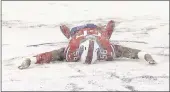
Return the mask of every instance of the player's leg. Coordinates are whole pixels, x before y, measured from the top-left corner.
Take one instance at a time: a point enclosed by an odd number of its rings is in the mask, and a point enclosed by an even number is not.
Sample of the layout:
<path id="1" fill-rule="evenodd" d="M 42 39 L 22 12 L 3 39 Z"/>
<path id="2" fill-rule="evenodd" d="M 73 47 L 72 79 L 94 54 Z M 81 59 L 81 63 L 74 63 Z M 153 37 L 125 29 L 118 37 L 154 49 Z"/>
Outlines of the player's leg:
<path id="1" fill-rule="evenodd" d="M 24 69 L 29 67 L 30 65 L 34 63 L 34 64 L 38 64 L 49 63 L 55 61 L 63 61 L 65 59 L 64 54 L 64 52 L 65 48 L 59 48 L 61 49 L 51 51 L 49 52 L 41 53 L 35 56 L 33 56 L 25 58 L 25 59 L 22 63 L 18 68 L 20 69 Z"/>
<path id="2" fill-rule="evenodd" d="M 141 51 L 142 50 L 134 49 L 130 48 L 119 45 L 114 45 L 116 57 L 124 57 L 132 59 L 143 59 L 149 63 L 150 64 L 155 64 L 156 62 L 155 61 L 149 53 Z"/>

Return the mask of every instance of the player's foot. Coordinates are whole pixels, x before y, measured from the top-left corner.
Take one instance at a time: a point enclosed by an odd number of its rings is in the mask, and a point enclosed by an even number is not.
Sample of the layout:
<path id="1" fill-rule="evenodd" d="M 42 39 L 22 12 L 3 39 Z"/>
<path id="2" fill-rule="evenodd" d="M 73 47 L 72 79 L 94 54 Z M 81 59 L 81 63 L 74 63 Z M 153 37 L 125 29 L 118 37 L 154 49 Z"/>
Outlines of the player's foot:
<path id="1" fill-rule="evenodd" d="M 28 68 L 31 64 L 31 60 L 28 58 L 26 58 L 19 67 L 18 65 L 18 68 L 22 70 L 23 69 L 24 69 Z"/>
<path id="2" fill-rule="evenodd" d="M 154 60 L 150 54 L 145 54 L 145 60 L 150 64 L 156 64 L 156 61 Z"/>

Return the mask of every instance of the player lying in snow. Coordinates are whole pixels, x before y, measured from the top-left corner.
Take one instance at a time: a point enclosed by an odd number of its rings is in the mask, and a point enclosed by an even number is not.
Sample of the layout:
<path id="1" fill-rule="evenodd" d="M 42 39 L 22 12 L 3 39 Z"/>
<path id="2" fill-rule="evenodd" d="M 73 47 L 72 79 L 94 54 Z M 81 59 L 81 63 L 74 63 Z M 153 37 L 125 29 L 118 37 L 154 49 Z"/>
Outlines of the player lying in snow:
<path id="1" fill-rule="evenodd" d="M 109 40 L 114 30 L 115 24 L 113 20 L 109 21 L 106 27 L 107 28 L 100 27 L 93 24 L 88 24 L 80 26 L 75 27 L 70 30 L 66 25 L 61 25 L 60 28 L 62 32 L 69 40 L 68 46 L 66 47 L 61 48 L 57 50 L 55 50 L 48 52 L 42 53 L 32 57 L 28 58 L 26 58 L 18 68 L 20 69 L 24 69 L 29 67 L 31 63 L 39 64 L 48 63 L 55 61 L 62 61 L 66 60 L 68 62 L 74 62 L 81 61 L 79 62 L 90 64 L 95 63 L 100 60 L 113 61 L 115 57 L 116 58 L 124 57 L 132 59 L 143 59 L 149 63 L 150 64 L 154 64 L 156 63 L 153 59 L 151 55 L 147 53 L 137 49 L 134 49 L 118 45 L 111 44 Z"/>

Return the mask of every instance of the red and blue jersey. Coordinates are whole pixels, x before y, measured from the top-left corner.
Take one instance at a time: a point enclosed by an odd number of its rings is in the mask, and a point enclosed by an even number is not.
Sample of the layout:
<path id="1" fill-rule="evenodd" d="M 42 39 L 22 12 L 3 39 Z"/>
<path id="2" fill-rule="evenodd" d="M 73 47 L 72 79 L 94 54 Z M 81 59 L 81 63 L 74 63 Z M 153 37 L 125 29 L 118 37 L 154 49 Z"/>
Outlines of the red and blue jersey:
<path id="1" fill-rule="evenodd" d="M 114 51 L 114 47 L 110 42 L 109 40 L 113 31 L 114 26 L 114 22 L 112 21 L 110 21 L 107 25 L 105 29 L 99 30 L 96 25 L 92 24 L 88 24 L 80 26 L 79 26 L 72 28 L 70 32 L 63 31 L 64 28 L 62 27 L 60 27 L 65 36 L 70 39 L 69 43 L 64 52 L 65 54 L 66 61 L 71 62 L 80 60 L 82 57 L 86 57 L 85 62 L 92 63 L 88 61 L 90 61 L 95 58 L 93 57 L 94 55 L 97 60 L 112 60 L 114 57 L 115 56 Z M 89 44 L 84 44 L 87 43 Z M 86 55 L 85 53 L 86 51 Z"/>

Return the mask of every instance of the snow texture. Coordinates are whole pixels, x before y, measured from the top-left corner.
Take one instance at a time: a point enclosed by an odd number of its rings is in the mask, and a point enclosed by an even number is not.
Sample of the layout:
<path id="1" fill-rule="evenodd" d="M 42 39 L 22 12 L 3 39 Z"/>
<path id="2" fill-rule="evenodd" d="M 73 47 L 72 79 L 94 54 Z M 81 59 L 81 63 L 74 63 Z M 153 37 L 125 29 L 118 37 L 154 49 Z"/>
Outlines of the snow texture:
<path id="1" fill-rule="evenodd" d="M 5 91 L 72 91 L 169 91 L 169 1 L 94 1 L 16 1 L 2 1 L 2 90 Z M 90 65 L 82 64 L 79 62 L 59 62 L 41 65 L 32 64 L 28 69 L 20 70 L 16 67 L 22 62 L 23 58 L 43 52 L 54 50 L 67 45 L 68 41 L 60 31 L 59 26 L 61 24 L 66 24 L 70 27 L 87 23 L 93 23 L 103 25 L 105 26 L 110 19 L 115 20 L 116 24 L 115 32 L 112 34 L 111 41 L 116 44 L 120 44 L 129 47 L 143 50 L 152 54 L 154 58 L 159 64 L 152 66 L 141 60 L 133 60 L 124 58 L 116 59 L 113 61 L 105 61 Z"/>

